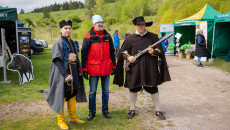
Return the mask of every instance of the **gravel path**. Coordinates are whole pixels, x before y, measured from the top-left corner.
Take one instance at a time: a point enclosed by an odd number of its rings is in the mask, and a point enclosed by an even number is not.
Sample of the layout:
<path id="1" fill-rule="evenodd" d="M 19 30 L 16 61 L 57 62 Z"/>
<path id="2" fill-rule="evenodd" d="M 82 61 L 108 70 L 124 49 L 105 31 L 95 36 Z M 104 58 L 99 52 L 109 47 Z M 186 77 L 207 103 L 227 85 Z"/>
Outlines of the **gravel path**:
<path id="1" fill-rule="evenodd" d="M 167 56 L 167 59 L 172 80 L 159 86 L 160 95 L 161 109 L 166 114 L 167 120 L 159 120 L 154 114 L 154 107 L 149 94 L 144 91 L 138 94 L 136 109 L 137 114 L 136 118 L 140 118 L 142 123 L 141 123 L 136 127 L 140 129 L 155 129 L 186 130 L 192 130 L 196 129 L 207 130 L 229 130 L 230 128 L 230 74 L 206 66 L 201 68 L 194 65 L 195 61 L 182 59 L 172 56 Z M 11 103 L 0 103 L 0 114 L 1 120 L 10 120 L 21 119 L 37 115 L 38 117 L 41 110 L 48 114 L 54 114 L 45 101 L 39 101 L 32 103 L 25 103 L 21 102 Z M 125 88 L 111 93 L 110 94 L 110 101 L 109 106 L 113 107 L 129 109 L 129 90 Z M 97 94 L 97 103 L 101 103 L 101 94 Z"/>
<path id="2" fill-rule="evenodd" d="M 197 67 L 194 63 L 194 61 L 189 60 L 184 60 L 169 56 L 167 59 L 172 80 L 172 81 L 166 83 L 159 86 L 161 106 L 162 111 L 166 112 L 167 120 L 165 121 L 157 120 L 152 116 L 154 111 L 147 109 L 149 104 L 143 105 L 138 107 L 141 118 L 145 121 L 144 125 L 148 128 L 166 129 L 183 130 L 198 129 L 211 130 L 229 130 L 230 128 L 230 88 L 230 74 L 214 69 L 207 67 Z M 146 97 L 150 99 L 150 95 Z"/>

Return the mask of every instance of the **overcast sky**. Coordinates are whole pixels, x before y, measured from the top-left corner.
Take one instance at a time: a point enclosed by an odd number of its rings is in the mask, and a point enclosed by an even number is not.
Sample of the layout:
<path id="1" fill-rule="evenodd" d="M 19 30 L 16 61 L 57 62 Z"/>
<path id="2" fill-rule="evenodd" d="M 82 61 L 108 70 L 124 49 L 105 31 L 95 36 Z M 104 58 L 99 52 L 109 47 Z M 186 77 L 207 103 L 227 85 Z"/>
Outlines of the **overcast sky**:
<path id="1" fill-rule="evenodd" d="M 0 0 L 0 6 L 6 7 L 7 5 L 10 8 L 17 8 L 18 14 L 22 8 L 23 9 L 24 9 L 25 12 L 29 12 L 36 8 L 45 6 L 56 3 L 62 3 L 66 1 L 69 2 L 70 0 Z M 79 1 L 84 2 L 84 0 L 71 0 L 73 1 Z"/>

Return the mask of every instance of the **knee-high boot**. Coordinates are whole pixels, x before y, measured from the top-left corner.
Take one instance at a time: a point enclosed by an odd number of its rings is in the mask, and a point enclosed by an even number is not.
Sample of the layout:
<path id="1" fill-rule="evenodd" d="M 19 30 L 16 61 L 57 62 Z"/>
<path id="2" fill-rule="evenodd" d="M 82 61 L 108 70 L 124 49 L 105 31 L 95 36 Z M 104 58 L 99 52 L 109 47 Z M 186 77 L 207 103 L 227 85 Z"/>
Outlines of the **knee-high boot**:
<path id="1" fill-rule="evenodd" d="M 67 106 L 69 114 L 69 122 L 72 123 L 79 123 L 80 124 L 85 123 L 85 122 L 77 118 L 76 109 L 76 102 L 75 104 L 76 100 L 76 96 L 74 97 L 73 97 L 68 101 L 67 102 Z"/>
<path id="2" fill-rule="evenodd" d="M 62 115 L 61 115 L 57 113 L 58 122 L 58 126 L 62 129 L 64 130 L 68 130 L 68 127 L 65 122 L 64 113 L 64 106 L 66 98 L 64 98 L 63 108 L 62 111 Z"/>

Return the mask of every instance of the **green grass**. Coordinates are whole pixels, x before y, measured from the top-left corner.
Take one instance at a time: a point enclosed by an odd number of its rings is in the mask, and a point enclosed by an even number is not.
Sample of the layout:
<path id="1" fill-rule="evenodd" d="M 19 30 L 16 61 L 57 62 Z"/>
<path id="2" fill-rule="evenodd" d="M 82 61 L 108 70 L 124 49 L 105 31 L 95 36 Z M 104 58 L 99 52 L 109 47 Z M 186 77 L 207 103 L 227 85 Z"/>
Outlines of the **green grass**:
<path id="1" fill-rule="evenodd" d="M 32 27 L 32 38 L 37 39 L 41 39 L 46 40 L 51 46 L 59 37 L 60 39 L 60 34 L 59 21 L 63 20 L 64 18 L 65 20 L 68 15 L 76 15 L 83 21 L 85 20 L 87 16 L 86 15 L 86 8 L 82 8 L 84 9 L 67 10 L 63 11 L 58 11 L 50 12 L 50 16 L 54 18 L 56 22 L 56 27 L 49 27 L 51 26 L 41 27 L 37 26 L 36 21 L 38 21 L 42 19 L 43 15 L 43 13 L 37 13 L 19 14 L 18 16 L 21 21 L 25 18 L 30 18 L 33 22 L 35 26 L 36 27 Z M 74 29 L 73 31 L 72 29 L 72 33 L 71 37 L 75 40 L 76 40 L 77 34 L 77 30 L 79 29 Z M 78 25 L 81 26 L 81 23 Z M 52 33 L 52 37 L 51 39 L 51 35 Z"/>
<path id="2" fill-rule="evenodd" d="M 138 118 L 135 118 L 131 120 L 127 119 L 126 114 L 126 110 L 124 109 L 116 109 L 110 108 L 110 113 L 112 117 L 112 119 L 105 119 L 101 112 L 101 108 L 97 109 L 96 117 L 91 121 L 87 121 L 88 109 L 86 106 L 84 107 L 78 107 L 77 111 L 76 112 L 79 119 L 86 121 L 84 124 L 73 124 L 68 122 L 68 118 L 69 119 L 67 110 L 65 108 L 65 121 L 71 130 L 72 129 L 107 129 L 111 130 L 114 129 L 118 129 L 116 130 L 123 129 L 130 129 L 135 128 Z M 21 120 L 13 121 L 1 121 L 1 124 L 0 129 L 58 129 L 57 122 L 57 118 L 55 113 L 47 113 L 42 116 L 38 116 L 26 118 Z"/>
<path id="3" fill-rule="evenodd" d="M 15 71 L 8 71 L 7 69 L 7 79 L 12 81 L 8 84 L 0 84 L 0 103 L 4 102 L 8 102 L 27 101 L 44 99 L 44 95 L 36 92 L 37 89 L 44 89 L 48 88 L 49 68 L 50 68 L 51 58 L 51 49 L 45 49 L 44 52 L 38 54 L 32 55 L 32 62 L 33 68 L 34 78 L 35 79 L 30 82 L 22 84 L 17 83 L 18 79 L 19 81 L 18 73 Z M 3 77 L 1 77 L 1 82 L 3 79 Z"/>
<path id="4" fill-rule="evenodd" d="M 38 54 L 32 55 L 32 62 L 34 74 L 34 80 L 31 81 L 27 83 L 21 84 L 15 82 L 19 80 L 17 71 L 15 72 L 7 70 L 7 79 L 12 81 L 8 84 L 0 84 L 0 103 L 7 102 L 29 101 L 45 99 L 44 98 L 44 94 L 38 93 L 37 92 L 38 89 L 48 89 L 49 87 L 48 81 L 49 79 L 49 73 L 51 61 L 52 54 L 52 49 L 50 48 L 46 48 L 44 52 Z M 117 90 L 121 89 L 116 85 L 112 84 L 114 75 L 113 77 L 112 75 L 110 78 L 110 91 Z M 84 80 L 86 93 L 88 94 L 89 90 L 89 82 L 88 80 Z M 99 80 L 98 87 L 98 91 L 100 94 L 101 90 L 101 83 Z M 0 81 L 2 81 L 4 77 L 0 76 Z"/>
<path id="5" fill-rule="evenodd" d="M 30 82 L 22 84 L 16 83 L 18 80 L 18 72 L 7 71 L 8 80 L 11 80 L 11 83 L 7 84 L 0 84 L 0 103 L 17 102 L 23 102 L 30 103 L 34 101 L 40 101 L 45 99 L 44 94 L 37 93 L 37 89 L 45 89 L 49 88 L 48 82 L 51 59 L 51 55 L 52 49 L 48 48 L 43 52 L 38 54 L 32 55 L 32 62 L 34 69 L 34 80 Z M 101 109 L 101 104 L 100 101 L 97 105 L 97 113 L 95 119 L 92 121 L 87 121 L 88 109 L 88 103 L 77 103 L 77 111 L 78 117 L 87 122 L 84 124 L 74 124 L 66 123 L 70 129 L 129 129 L 134 128 L 138 118 L 130 120 L 127 119 L 126 114 L 127 108 L 118 108 L 115 106 L 110 106 L 110 114 L 112 115 L 112 119 L 106 119 L 102 116 Z M 20 118 L 12 120 L 7 120 L 7 118 L 0 118 L 1 125 L 0 129 L 58 129 L 56 113 L 52 112 L 46 112 L 41 114 L 39 111 L 36 111 L 32 113 L 31 112 L 29 117 L 25 118 Z M 110 92 L 117 90 L 122 89 L 117 86 L 112 84 L 113 76 L 111 76 L 110 83 Z M 89 85 L 88 80 L 85 80 L 86 92 L 88 96 L 89 89 Z M 66 122 L 68 122 L 68 113 L 66 108 L 65 110 L 65 116 Z M 98 88 L 98 93 L 102 92 L 101 91 L 101 86 L 99 81 Z M 1 77 L 0 80 L 2 81 L 4 77 Z"/>
<path id="6" fill-rule="evenodd" d="M 224 58 L 216 58 L 215 57 L 214 62 L 210 63 L 210 62 L 205 63 L 205 65 L 207 65 L 221 70 L 225 72 L 229 72 L 230 74 L 230 62 L 226 62 Z"/>
<path id="7" fill-rule="evenodd" d="M 54 18 L 57 23 L 58 26 L 59 21 L 63 20 L 63 18 L 64 20 L 66 16 L 71 15 L 76 15 L 82 20 L 84 20 L 86 17 L 86 13 L 85 15 L 86 9 L 87 8 L 82 8 L 84 9 L 67 10 L 62 11 L 58 11 L 50 12 L 50 16 Z M 30 13 L 26 14 L 19 14 L 19 20 L 22 20 L 24 18 L 29 18 L 34 21 L 42 19 L 43 15 L 43 13 Z"/>

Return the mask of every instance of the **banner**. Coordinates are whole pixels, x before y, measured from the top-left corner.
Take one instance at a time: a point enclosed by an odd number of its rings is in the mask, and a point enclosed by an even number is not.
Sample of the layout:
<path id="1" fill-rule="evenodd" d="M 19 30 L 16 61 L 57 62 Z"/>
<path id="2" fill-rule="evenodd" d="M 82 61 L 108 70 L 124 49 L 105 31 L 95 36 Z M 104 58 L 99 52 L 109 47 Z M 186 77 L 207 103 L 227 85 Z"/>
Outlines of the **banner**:
<path id="1" fill-rule="evenodd" d="M 172 33 L 174 33 L 174 25 L 172 24 L 161 24 L 160 27 L 160 33 L 165 32 L 166 34 L 166 36 Z M 174 55 L 174 49 L 172 50 L 167 50 L 165 53 L 165 55 Z M 168 40 L 169 46 L 171 45 L 169 44 L 174 44 L 174 36 L 170 37 Z"/>
<path id="2" fill-rule="evenodd" d="M 28 53 L 30 56 L 31 47 L 31 43 L 30 45 L 31 41 L 31 28 L 18 28 L 18 32 L 19 48 L 19 53 L 23 54 L 24 53 Z"/>

